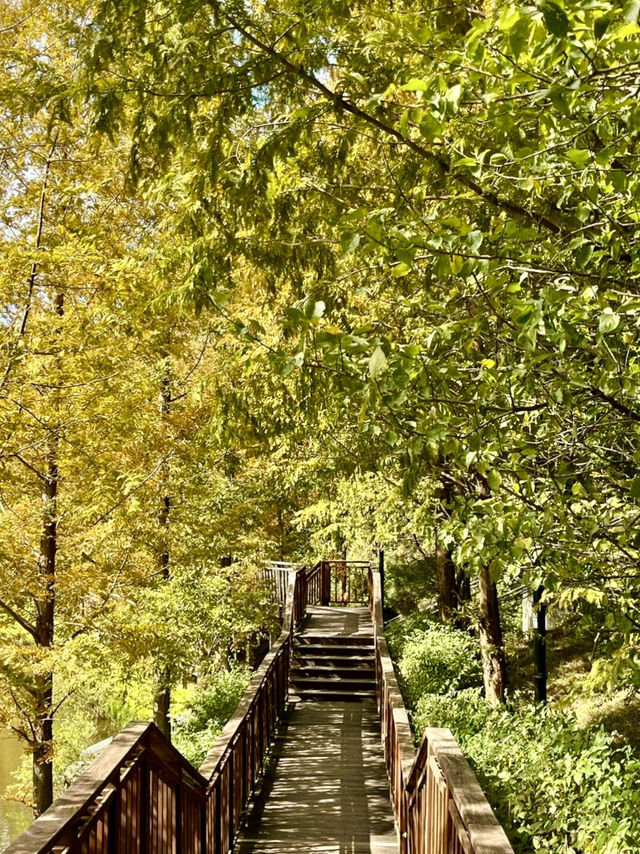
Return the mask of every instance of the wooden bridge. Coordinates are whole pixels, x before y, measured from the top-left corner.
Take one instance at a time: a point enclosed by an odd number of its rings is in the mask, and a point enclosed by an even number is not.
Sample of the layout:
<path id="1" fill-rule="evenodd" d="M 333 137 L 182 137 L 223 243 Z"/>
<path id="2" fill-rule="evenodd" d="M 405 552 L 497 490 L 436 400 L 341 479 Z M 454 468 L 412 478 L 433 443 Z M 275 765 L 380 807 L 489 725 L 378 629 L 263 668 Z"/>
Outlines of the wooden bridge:
<path id="1" fill-rule="evenodd" d="M 381 576 L 365 562 L 321 562 L 312 568 L 271 565 L 265 572 L 281 605 L 282 633 L 256 672 L 236 711 L 198 771 L 149 723 L 133 723 L 124 728 L 96 760 L 40 818 L 6 850 L 5 854 L 207 854 L 287 852 L 329 852 L 339 854 L 514 854 L 509 843 L 449 729 L 426 729 L 418 751 L 414 751 L 408 719 L 384 639 Z"/>

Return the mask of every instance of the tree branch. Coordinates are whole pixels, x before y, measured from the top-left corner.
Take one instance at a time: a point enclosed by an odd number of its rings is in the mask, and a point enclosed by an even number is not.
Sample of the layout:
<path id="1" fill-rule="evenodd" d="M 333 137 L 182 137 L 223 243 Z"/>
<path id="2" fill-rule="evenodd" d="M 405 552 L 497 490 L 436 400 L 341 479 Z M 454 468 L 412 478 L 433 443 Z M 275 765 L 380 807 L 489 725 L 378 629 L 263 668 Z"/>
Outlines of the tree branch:
<path id="1" fill-rule="evenodd" d="M 310 72 L 292 62 L 283 54 L 270 45 L 253 34 L 232 15 L 226 12 L 221 13 L 236 30 L 257 48 L 305 81 L 328 98 L 336 107 L 361 119 L 386 134 L 394 138 L 424 159 L 436 165 L 454 180 L 493 206 L 523 218 L 537 225 L 541 225 L 554 234 L 568 234 L 567 230 L 546 215 L 533 212 L 518 203 L 502 197 L 495 193 L 484 188 L 469 176 L 453 171 L 447 159 L 426 148 L 422 145 L 351 102 L 343 95 L 334 91 Z"/>
<path id="2" fill-rule="evenodd" d="M 4 601 L 0 599 L 0 609 L 4 610 L 8 615 L 35 639 L 36 639 L 36 628 Z"/>
<path id="3" fill-rule="evenodd" d="M 41 247 L 44 224 L 44 212 L 49 173 L 59 134 L 59 130 L 56 129 L 50 150 L 45 163 L 44 174 L 40 197 L 35 245 L 35 252 L 38 253 Z M 15 348 L 24 335 L 31 309 L 33 292 L 35 286 L 38 266 L 37 262 L 34 257 L 28 282 L 26 302 L 17 340 L 14 344 Z M 14 362 L 14 358 L 9 358 L 0 386 L 0 392 L 6 386 Z"/>

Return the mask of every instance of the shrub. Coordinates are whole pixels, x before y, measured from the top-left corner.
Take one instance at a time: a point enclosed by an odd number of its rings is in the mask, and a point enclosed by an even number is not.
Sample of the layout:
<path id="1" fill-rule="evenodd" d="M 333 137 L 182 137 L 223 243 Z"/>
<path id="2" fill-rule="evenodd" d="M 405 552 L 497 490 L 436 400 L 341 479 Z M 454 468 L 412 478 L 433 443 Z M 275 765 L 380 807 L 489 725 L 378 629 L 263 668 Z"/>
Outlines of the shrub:
<path id="1" fill-rule="evenodd" d="M 446 726 L 450 728 L 477 774 L 480 783 L 513 844 L 517 854 L 533 851 L 548 854 L 635 854 L 640 850 L 640 764 L 629 747 L 615 747 L 614 736 L 601 729 L 579 730 L 571 717 L 560 712 L 530 706 L 512 710 L 489 710 L 478 691 L 466 690 L 453 698 L 427 694 L 418 699 L 413 720 L 417 732 L 422 732 L 425 726 Z"/>
<path id="2" fill-rule="evenodd" d="M 249 683 L 252 673 L 251 668 L 238 666 L 228 670 L 221 670 L 213 674 L 206 685 L 199 685 L 184 701 L 184 711 L 174 720 L 172 735 L 173 743 L 196 768 L 200 765 L 211 748 L 226 723 L 233 714 Z"/>
<path id="3" fill-rule="evenodd" d="M 411 719 L 417 745 L 421 740 L 425 727 L 449 727 L 460 743 L 483 730 L 490 715 L 490 710 L 478 687 L 461 690 L 458 695 L 444 695 L 429 693 L 422 695 L 417 701 Z"/>
<path id="4" fill-rule="evenodd" d="M 463 631 L 442 624 L 422 615 L 392 623 L 387 634 L 390 650 L 397 662 L 398 675 L 405 698 L 412 708 L 423 694 L 431 693 L 453 694 L 465 688 L 482 684 L 481 671 L 473 639 Z"/>

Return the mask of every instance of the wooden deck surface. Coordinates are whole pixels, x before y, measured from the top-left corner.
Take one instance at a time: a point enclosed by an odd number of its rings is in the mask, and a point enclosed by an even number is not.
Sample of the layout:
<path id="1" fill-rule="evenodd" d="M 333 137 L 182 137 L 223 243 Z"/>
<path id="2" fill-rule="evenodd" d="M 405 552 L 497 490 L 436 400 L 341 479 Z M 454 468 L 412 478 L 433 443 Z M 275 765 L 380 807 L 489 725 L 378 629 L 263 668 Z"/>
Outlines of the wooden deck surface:
<path id="1" fill-rule="evenodd" d="M 309 616 L 302 635 L 333 637 L 349 637 L 354 636 L 359 637 L 364 636 L 373 637 L 373 628 L 369 609 L 362 607 L 309 606 L 308 611 Z"/>
<path id="2" fill-rule="evenodd" d="M 399 851 L 380 736 L 377 708 L 373 698 L 349 701 L 303 701 L 292 705 L 278 733 L 261 790 L 234 851 L 238 854 L 269 854 L 277 852 L 325 852 L 332 854 L 395 854 Z M 310 608 L 311 615 L 302 634 L 334 636 L 364 636 L 373 634 L 368 609 L 352 608 Z"/>

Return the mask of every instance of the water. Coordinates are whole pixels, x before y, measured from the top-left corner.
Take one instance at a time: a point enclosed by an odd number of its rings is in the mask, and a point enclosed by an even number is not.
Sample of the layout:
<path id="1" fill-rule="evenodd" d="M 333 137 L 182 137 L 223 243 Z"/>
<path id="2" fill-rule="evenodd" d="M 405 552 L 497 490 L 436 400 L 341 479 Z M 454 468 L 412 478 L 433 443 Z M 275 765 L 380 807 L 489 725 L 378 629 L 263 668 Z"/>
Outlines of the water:
<path id="1" fill-rule="evenodd" d="M 32 814 L 30 809 L 19 803 L 6 800 L 2 796 L 7 785 L 13 782 L 11 772 L 18 767 L 23 753 L 23 748 L 20 740 L 10 733 L 0 731 L 0 851 L 4 850 L 32 821 Z"/>

